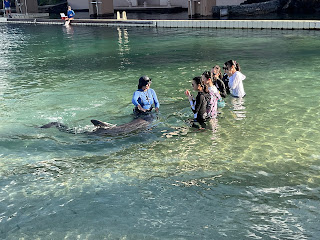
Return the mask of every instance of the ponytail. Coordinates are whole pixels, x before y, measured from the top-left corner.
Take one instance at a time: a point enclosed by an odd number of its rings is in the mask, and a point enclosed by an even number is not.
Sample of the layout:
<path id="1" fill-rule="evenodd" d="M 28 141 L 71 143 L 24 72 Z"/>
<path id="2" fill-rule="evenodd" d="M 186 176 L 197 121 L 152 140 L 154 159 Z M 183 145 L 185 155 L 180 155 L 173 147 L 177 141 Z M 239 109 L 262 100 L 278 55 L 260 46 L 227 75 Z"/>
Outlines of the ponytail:
<path id="1" fill-rule="evenodd" d="M 234 60 L 230 60 L 226 62 L 223 64 L 229 67 L 235 66 L 236 71 L 241 71 L 241 69 L 239 63 Z"/>
<path id="2" fill-rule="evenodd" d="M 206 71 L 202 74 L 206 79 L 210 79 L 211 77 L 211 72 L 210 71 Z"/>
<path id="3" fill-rule="evenodd" d="M 235 61 L 235 67 L 236 71 L 239 71 L 240 73 L 241 69 L 239 63 Z"/>
<path id="4" fill-rule="evenodd" d="M 196 84 L 201 86 L 203 90 L 203 92 L 208 93 L 209 93 L 209 91 L 208 87 L 204 83 L 201 77 L 197 76 L 198 77 L 194 77 L 193 80 L 193 82 L 194 80 Z M 212 76 L 208 75 L 210 76 L 209 78 Z"/>

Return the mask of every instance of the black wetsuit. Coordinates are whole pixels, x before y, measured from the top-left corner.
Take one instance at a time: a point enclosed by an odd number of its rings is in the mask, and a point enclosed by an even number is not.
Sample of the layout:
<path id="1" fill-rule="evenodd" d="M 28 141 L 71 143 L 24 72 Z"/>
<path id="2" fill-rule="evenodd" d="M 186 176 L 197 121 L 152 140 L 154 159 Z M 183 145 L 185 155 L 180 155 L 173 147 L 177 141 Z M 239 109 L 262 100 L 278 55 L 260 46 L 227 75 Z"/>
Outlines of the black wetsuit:
<path id="1" fill-rule="evenodd" d="M 202 92 L 198 92 L 198 93 L 196 97 L 196 102 L 194 111 L 192 108 L 193 113 L 197 113 L 197 117 L 196 119 L 199 123 L 203 123 L 206 121 L 207 115 L 207 110 L 206 112 L 207 105 L 207 101 L 206 99 L 211 96 L 210 95 Z"/>
<path id="2" fill-rule="evenodd" d="M 214 85 L 216 86 L 220 93 L 221 97 L 225 98 L 227 96 L 226 87 L 224 83 L 221 79 L 217 78 L 219 79 L 217 79 L 214 81 Z"/>
<path id="3" fill-rule="evenodd" d="M 222 80 L 225 86 L 226 92 L 226 94 L 230 94 L 229 82 L 229 78 L 227 74 L 224 74 Z"/>

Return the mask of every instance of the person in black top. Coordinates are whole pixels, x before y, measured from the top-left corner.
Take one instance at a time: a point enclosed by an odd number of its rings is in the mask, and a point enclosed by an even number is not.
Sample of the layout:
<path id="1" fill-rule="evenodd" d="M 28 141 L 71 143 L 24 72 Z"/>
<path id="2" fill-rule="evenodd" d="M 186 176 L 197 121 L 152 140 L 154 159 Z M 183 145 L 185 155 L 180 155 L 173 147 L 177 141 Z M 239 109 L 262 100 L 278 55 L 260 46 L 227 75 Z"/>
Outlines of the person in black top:
<path id="1" fill-rule="evenodd" d="M 224 82 L 226 88 L 226 92 L 228 95 L 232 92 L 230 92 L 229 83 L 229 77 L 227 73 L 227 69 L 225 66 L 223 67 L 224 73 L 221 80 Z"/>
<path id="2" fill-rule="evenodd" d="M 227 92 L 225 83 L 221 80 L 222 78 L 221 70 L 219 66 L 217 65 L 215 65 L 211 70 L 213 84 L 216 86 L 220 93 L 221 97 L 225 98 L 227 96 Z"/>
<path id="3" fill-rule="evenodd" d="M 230 94 L 229 81 L 229 77 L 226 72 L 225 74 L 224 72 L 222 79 L 221 79 L 225 85 L 226 89 L 226 92 L 228 96 Z M 225 69 L 224 71 L 226 71 Z"/>
<path id="4" fill-rule="evenodd" d="M 208 117 L 207 114 L 207 103 L 209 99 L 210 101 L 210 95 L 206 85 L 204 83 L 201 78 L 202 77 L 197 77 L 193 78 L 192 83 L 193 90 L 198 92 L 198 93 L 195 100 L 189 90 L 186 90 L 185 93 L 187 96 L 189 100 L 191 107 L 192 110 L 194 114 L 194 119 L 199 123 L 201 127 L 199 128 L 205 128 L 206 124 L 205 123 Z M 197 125 L 193 124 L 194 128 L 195 127 Z"/>

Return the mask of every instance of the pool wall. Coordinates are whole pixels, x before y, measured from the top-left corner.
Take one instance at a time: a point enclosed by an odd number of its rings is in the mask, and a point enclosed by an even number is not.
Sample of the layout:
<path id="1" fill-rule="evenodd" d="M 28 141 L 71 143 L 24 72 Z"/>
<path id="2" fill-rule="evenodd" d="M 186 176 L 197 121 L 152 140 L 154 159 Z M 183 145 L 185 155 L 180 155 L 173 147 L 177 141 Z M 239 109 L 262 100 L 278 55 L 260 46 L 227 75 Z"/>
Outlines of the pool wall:
<path id="1" fill-rule="evenodd" d="M 73 25 L 94 25 L 117 26 L 127 26 L 148 27 L 171 28 L 201 28 L 234 29 L 282 29 L 291 30 L 300 29 L 313 30 L 320 30 L 320 21 L 310 20 L 124 20 L 102 19 L 77 19 L 72 22 Z M 64 24 L 64 21 L 60 20 L 48 19 L 8 19 L 2 18 L 0 22 L 15 23 L 52 24 Z"/>

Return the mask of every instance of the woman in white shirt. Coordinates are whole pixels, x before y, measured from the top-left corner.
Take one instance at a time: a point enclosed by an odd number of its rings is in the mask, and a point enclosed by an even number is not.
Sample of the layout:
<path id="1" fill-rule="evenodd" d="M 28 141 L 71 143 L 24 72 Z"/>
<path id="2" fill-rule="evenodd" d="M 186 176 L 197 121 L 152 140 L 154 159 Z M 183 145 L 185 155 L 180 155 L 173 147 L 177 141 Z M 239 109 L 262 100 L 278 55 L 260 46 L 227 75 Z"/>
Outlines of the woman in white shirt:
<path id="1" fill-rule="evenodd" d="M 243 81 L 245 78 L 246 80 L 246 76 L 240 72 L 240 66 L 237 62 L 233 60 L 230 60 L 226 62 L 225 61 L 223 69 L 225 70 L 229 77 L 229 86 L 232 96 L 239 98 L 241 98 L 245 96 L 246 94 L 244 90 Z"/>

